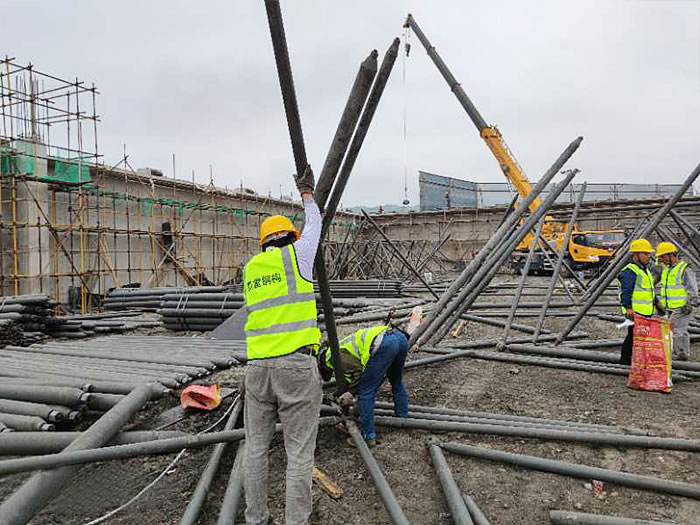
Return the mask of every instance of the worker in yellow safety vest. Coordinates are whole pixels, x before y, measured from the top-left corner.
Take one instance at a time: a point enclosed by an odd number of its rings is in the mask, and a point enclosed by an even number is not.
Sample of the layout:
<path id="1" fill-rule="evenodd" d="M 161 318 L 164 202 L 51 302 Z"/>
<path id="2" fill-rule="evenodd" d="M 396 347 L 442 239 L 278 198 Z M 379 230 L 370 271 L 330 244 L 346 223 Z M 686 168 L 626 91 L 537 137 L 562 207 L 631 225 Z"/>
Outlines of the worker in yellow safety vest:
<path id="1" fill-rule="evenodd" d="M 357 395 L 357 402 L 359 409 L 361 433 L 370 448 L 374 447 L 377 443 L 374 421 L 376 396 L 384 380 L 388 379 L 391 385 L 394 404 L 394 416 L 408 418 L 408 395 L 402 379 L 404 366 L 409 347 L 407 334 L 401 328 L 385 325 L 378 325 L 368 328 L 357 330 L 340 341 L 340 353 L 348 391 Z M 319 355 L 319 362 L 322 378 L 330 381 L 334 370 L 331 351 L 327 345 L 323 345 Z"/>
<path id="2" fill-rule="evenodd" d="M 655 308 L 654 278 L 649 268 L 650 259 L 653 252 L 652 244 L 646 239 L 641 238 L 633 240 L 630 246 L 631 260 L 622 270 L 618 276 L 619 284 L 619 298 L 622 312 L 628 319 L 633 320 L 635 314 L 646 316 L 653 316 Z M 631 364 L 633 344 L 633 326 L 629 326 L 627 335 L 623 343 L 621 350 L 620 364 L 627 365 Z"/>
<path id="3" fill-rule="evenodd" d="M 687 262 L 679 258 L 678 248 L 672 243 L 667 241 L 658 243 L 656 254 L 657 259 L 663 266 L 660 279 L 659 300 L 664 309 L 670 314 L 669 319 L 672 325 L 673 339 L 673 359 L 686 361 L 690 359 L 690 338 L 688 330 L 692 315 L 693 307 L 698 305 L 698 286 L 694 270 L 690 268 Z"/>
<path id="4" fill-rule="evenodd" d="M 247 525 L 267 524 L 269 519 L 268 499 L 268 451 L 277 419 L 282 423 L 285 448 L 287 455 L 285 516 L 287 524 L 307 524 L 312 510 L 311 488 L 318 420 L 322 398 L 321 379 L 316 359 L 321 335 L 317 325 L 317 313 L 313 282 L 313 267 L 321 232 L 321 218 L 319 209 L 313 198 L 314 180 L 312 170 L 308 167 L 302 175 L 295 178 L 305 209 L 305 225 L 301 236 L 287 217 L 276 215 L 263 220 L 260 229 L 261 253 L 256 255 L 244 266 L 243 291 L 248 316 L 245 331 L 248 360 L 245 375 L 245 433 L 244 486 L 247 503 L 245 517 Z"/>

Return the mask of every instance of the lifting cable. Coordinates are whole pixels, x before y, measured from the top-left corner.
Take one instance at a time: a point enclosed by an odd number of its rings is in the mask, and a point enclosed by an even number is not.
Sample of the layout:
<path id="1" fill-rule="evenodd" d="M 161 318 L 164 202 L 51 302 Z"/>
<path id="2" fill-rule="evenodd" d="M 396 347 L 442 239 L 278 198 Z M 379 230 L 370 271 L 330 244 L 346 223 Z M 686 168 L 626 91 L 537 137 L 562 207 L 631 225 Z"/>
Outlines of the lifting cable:
<path id="1" fill-rule="evenodd" d="M 407 127 L 407 117 L 408 95 L 408 91 L 406 79 L 407 61 L 411 48 L 410 39 L 411 32 L 410 27 L 404 27 L 403 31 L 404 49 L 404 53 L 402 53 L 402 77 L 403 111 L 403 160 L 404 182 L 404 196 L 403 205 L 407 206 L 410 202 L 408 198 L 408 150 Z"/>

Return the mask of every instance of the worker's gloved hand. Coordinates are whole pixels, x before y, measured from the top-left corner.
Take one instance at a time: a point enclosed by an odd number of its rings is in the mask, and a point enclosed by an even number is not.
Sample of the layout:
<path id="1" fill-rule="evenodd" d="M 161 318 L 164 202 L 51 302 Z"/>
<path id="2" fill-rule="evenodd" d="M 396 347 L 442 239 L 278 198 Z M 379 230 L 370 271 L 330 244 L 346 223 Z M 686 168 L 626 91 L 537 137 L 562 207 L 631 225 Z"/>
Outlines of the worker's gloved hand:
<path id="1" fill-rule="evenodd" d="M 667 312 L 666 308 L 659 304 L 657 304 L 657 311 L 660 316 L 664 316 L 668 313 Z"/>
<path id="2" fill-rule="evenodd" d="M 294 175 L 295 182 L 300 194 L 309 193 L 313 193 L 315 188 L 315 181 L 313 172 L 311 166 L 307 165 L 302 175 L 296 174 Z"/>
<path id="3" fill-rule="evenodd" d="M 680 308 L 680 313 L 684 315 L 691 315 L 693 311 L 693 307 L 690 303 L 686 303 L 683 307 Z"/>
<path id="4" fill-rule="evenodd" d="M 634 321 L 634 312 L 632 309 L 628 309 L 625 315 L 629 320 Z"/>
<path id="5" fill-rule="evenodd" d="M 355 403 L 355 399 L 351 393 L 346 391 L 340 396 L 337 399 L 338 404 L 344 409 L 352 407 Z"/>

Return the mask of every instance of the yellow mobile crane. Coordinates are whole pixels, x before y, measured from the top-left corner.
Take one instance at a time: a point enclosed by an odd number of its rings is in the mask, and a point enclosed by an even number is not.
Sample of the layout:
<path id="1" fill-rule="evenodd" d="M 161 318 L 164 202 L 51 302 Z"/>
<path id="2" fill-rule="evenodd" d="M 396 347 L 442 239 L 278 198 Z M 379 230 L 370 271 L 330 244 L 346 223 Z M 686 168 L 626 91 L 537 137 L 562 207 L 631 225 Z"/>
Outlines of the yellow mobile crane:
<path id="1" fill-rule="evenodd" d="M 488 125 L 427 38 L 410 13 L 404 25 L 415 33 L 417 37 L 478 130 L 482 138 L 498 162 L 504 174 L 522 198 L 526 197 L 532 190 L 532 185 L 510 151 L 497 127 Z M 575 225 L 569 242 L 567 262 L 574 269 L 593 269 L 608 259 L 625 240 L 624 230 L 596 231 L 579 231 Z M 542 228 L 542 236 L 550 243 L 560 249 L 564 238 L 566 224 L 547 216 Z M 521 264 L 533 241 L 533 235 L 529 234 L 519 245 L 513 262 L 516 268 Z M 532 262 L 531 269 L 535 273 L 551 268 L 541 252 Z M 541 200 L 538 196 L 529 206 L 530 211 L 535 211 L 541 204 Z"/>

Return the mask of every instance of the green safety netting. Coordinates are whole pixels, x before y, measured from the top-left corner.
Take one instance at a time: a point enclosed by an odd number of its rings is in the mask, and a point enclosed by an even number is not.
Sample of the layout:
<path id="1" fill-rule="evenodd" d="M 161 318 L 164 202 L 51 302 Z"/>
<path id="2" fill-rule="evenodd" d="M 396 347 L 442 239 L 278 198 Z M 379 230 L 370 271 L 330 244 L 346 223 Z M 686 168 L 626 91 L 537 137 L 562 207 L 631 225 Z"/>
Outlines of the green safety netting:
<path id="1" fill-rule="evenodd" d="M 80 187 L 65 187 L 66 191 L 74 192 L 80 189 L 100 197 L 105 196 L 120 200 L 126 200 L 137 203 L 143 215 L 151 215 L 154 205 L 172 207 L 176 208 L 178 215 L 182 215 L 184 209 L 209 211 L 234 214 L 237 225 L 244 224 L 248 215 L 265 217 L 272 215 L 267 212 L 241 209 L 224 205 L 187 201 L 176 199 L 141 197 L 99 188 L 94 186 L 87 163 L 83 164 L 76 158 L 67 158 L 53 157 L 47 161 L 47 174 L 38 179 L 45 181 L 59 181 L 76 184 L 83 183 Z M 35 158 L 29 153 L 19 152 L 3 145 L 0 149 L 0 176 L 35 175 Z M 294 214 L 286 216 L 295 223 L 300 225 L 303 221 L 303 217 Z M 333 221 L 333 225 L 355 228 L 360 227 L 352 223 L 346 223 Z"/>
<path id="2" fill-rule="evenodd" d="M 91 181 L 90 171 L 86 160 L 78 158 L 71 158 L 51 157 L 40 161 L 46 163 L 46 168 L 38 179 L 44 181 L 57 181 L 71 183 L 83 183 Z M 6 147 L 0 147 L 0 175 L 14 175 L 33 176 L 37 175 L 35 156 L 30 152 L 24 152 Z"/>

